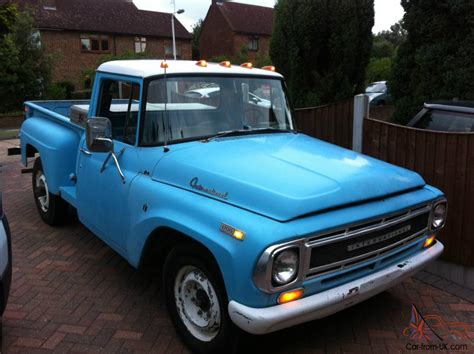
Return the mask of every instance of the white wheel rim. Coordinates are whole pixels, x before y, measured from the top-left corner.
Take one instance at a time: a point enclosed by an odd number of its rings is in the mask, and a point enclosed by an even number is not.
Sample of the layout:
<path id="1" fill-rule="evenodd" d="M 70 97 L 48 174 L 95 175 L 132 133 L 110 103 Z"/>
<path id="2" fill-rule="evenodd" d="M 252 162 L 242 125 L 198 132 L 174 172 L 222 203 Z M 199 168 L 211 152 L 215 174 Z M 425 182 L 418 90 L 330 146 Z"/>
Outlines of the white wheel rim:
<path id="1" fill-rule="evenodd" d="M 38 194 L 36 196 L 40 204 L 40 206 L 43 212 L 47 212 L 49 208 L 49 193 L 48 186 L 46 180 L 46 179 L 43 173 L 39 173 L 36 177 L 36 188 L 37 192 L 40 191 L 44 191 L 44 193 Z"/>
<path id="2" fill-rule="evenodd" d="M 178 273 L 175 279 L 174 292 L 176 305 L 179 317 L 190 333 L 196 338 L 204 342 L 210 342 L 218 335 L 221 324 L 221 313 L 218 299 L 214 288 L 211 282 L 203 272 L 197 268 L 192 266 L 184 266 Z"/>

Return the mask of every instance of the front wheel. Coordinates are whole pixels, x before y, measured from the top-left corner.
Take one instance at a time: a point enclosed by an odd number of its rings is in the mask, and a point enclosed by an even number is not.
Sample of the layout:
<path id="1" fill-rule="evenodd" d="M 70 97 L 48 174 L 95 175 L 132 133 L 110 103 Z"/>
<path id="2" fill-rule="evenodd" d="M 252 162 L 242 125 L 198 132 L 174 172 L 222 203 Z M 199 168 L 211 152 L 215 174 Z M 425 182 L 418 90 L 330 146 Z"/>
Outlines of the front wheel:
<path id="1" fill-rule="evenodd" d="M 68 204 L 59 196 L 52 194 L 49 190 L 48 184 L 43 169 L 41 160 L 39 157 L 34 161 L 32 180 L 32 185 L 35 202 L 38 212 L 43 220 L 45 222 L 50 225 L 57 225 L 63 223 L 67 216 L 68 208 Z"/>
<path id="2" fill-rule="evenodd" d="M 227 312 L 228 302 L 218 269 L 209 262 L 197 256 L 203 253 L 192 246 L 177 247 L 170 253 L 165 263 L 163 274 L 163 288 L 165 293 L 167 306 L 172 320 L 176 327 L 178 333 L 187 346 L 195 353 L 213 353 L 232 352 L 236 345 L 237 331 L 230 319 Z"/>

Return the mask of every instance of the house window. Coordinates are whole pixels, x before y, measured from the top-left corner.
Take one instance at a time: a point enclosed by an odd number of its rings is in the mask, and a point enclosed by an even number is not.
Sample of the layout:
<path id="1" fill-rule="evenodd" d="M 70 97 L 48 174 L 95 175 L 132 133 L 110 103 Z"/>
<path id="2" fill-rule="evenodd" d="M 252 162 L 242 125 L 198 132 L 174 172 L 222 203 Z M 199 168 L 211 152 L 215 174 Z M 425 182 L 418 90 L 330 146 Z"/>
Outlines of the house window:
<path id="1" fill-rule="evenodd" d="M 248 48 L 251 51 L 258 51 L 259 49 L 259 39 L 255 37 L 251 37 L 250 39 L 249 37 Z"/>
<path id="2" fill-rule="evenodd" d="M 81 51 L 86 52 L 109 52 L 109 37 L 106 35 L 81 35 Z"/>
<path id="3" fill-rule="evenodd" d="M 135 37 L 135 53 L 144 53 L 146 50 L 147 43 L 145 37 Z"/>
<path id="4" fill-rule="evenodd" d="M 43 4 L 43 8 L 46 10 L 56 10 L 56 0 L 44 0 Z"/>
<path id="5" fill-rule="evenodd" d="M 172 44 L 170 45 L 165 45 L 165 58 L 168 59 L 172 59 L 174 58 L 173 53 L 173 48 Z M 176 55 L 177 59 L 181 59 L 181 48 L 178 44 L 176 47 Z"/>

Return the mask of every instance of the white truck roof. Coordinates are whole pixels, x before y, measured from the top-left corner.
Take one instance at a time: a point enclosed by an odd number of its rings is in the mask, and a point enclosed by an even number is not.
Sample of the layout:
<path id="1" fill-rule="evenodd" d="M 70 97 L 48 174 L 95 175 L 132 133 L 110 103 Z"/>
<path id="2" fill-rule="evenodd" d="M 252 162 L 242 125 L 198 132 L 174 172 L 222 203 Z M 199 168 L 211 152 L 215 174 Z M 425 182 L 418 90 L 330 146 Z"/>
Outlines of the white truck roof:
<path id="1" fill-rule="evenodd" d="M 168 66 L 167 70 L 167 74 L 215 74 L 220 75 L 225 74 L 246 75 L 265 76 L 277 78 L 282 78 L 281 74 L 267 70 L 252 68 L 253 69 L 244 68 L 239 65 L 233 65 L 229 68 L 216 63 L 208 63 L 206 67 L 197 65 L 197 61 L 167 60 L 166 62 Z M 122 75 L 145 78 L 164 74 L 164 69 L 160 67 L 164 60 L 121 60 L 103 63 L 96 71 Z"/>

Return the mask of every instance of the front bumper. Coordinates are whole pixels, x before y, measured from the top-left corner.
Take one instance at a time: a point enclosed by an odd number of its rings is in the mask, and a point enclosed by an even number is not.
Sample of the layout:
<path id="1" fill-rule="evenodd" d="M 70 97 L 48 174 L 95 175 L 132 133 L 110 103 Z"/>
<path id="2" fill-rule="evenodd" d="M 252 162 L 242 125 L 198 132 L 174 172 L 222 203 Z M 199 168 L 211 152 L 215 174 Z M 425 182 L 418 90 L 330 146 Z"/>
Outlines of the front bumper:
<path id="1" fill-rule="evenodd" d="M 11 241 L 11 237 L 9 227 L 7 220 L 5 216 L 0 217 L 0 316 L 2 315 L 5 309 L 8 300 L 10 289 L 12 274 L 12 260 Z"/>
<path id="2" fill-rule="evenodd" d="M 228 307 L 229 314 L 233 322 L 244 331 L 254 334 L 265 334 L 313 320 L 325 317 L 363 301 L 397 284 L 418 271 L 428 263 L 436 258 L 443 252 L 444 246 L 438 240 L 435 245 L 403 261 L 372 274 L 337 287 L 302 299 L 281 305 L 264 308 L 251 308 L 231 300 Z"/>

